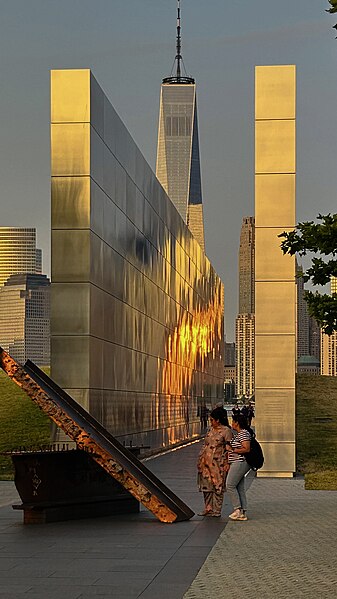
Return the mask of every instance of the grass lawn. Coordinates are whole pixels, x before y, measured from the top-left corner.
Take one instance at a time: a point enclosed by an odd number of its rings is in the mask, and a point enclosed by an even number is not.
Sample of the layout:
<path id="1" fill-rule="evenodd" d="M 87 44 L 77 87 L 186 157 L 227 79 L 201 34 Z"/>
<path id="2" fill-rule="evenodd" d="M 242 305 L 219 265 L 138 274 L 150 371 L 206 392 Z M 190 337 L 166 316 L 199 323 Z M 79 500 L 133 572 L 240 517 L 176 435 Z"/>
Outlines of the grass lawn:
<path id="1" fill-rule="evenodd" d="M 305 489 L 316 489 L 337 490 L 337 377 L 330 377 L 303 375 L 297 375 L 296 423 L 297 453 L 297 470 L 305 476 Z M 38 409 L 25 393 L 0 370 L 0 452 L 7 451 L 20 446 L 30 446 L 48 444 L 50 439 L 51 420 Z M 0 480 L 13 478 L 12 462 L 9 456 L 0 456 Z"/>
<path id="2" fill-rule="evenodd" d="M 297 470 L 305 476 L 305 489 L 337 490 L 337 377 L 303 375 L 297 375 L 296 429 L 297 445 Z"/>
<path id="3" fill-rule="evenodd" d="M 51 421 L 13 381 L 12 382 L 2 370 L 0 370 L 0 452 L 7 451 L 20 446 L 30 446 L 50 443 L 50 437 Z M 11 457 L 0 455 L 0 480 L 7 480 L 13 478 L 13 471 Z"/>

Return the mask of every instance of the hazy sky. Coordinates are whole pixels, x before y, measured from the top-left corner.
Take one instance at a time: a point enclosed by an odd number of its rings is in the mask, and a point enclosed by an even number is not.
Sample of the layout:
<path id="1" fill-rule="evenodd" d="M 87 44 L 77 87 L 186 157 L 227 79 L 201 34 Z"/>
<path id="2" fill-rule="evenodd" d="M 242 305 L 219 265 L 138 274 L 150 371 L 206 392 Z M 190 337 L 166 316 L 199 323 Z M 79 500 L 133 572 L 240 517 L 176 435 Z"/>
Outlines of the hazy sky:
<path id="1" fill-rule="evenodd" d="M 233 338 L 233 325 L 237 309 L 237 253 L 242 216 L 253 215 L 254 157 L 254 66 L 266 64 L 296 64 L 298 85 L 297 220 L 313 219 L 318 213 L 336 212 L 337 168 L 337 41 L 332 27 L 337 18 L 324 12 L 329 5 L 327 0 L 253 0 L 229 1 L 181 0 L 183 56 L 188 73 L 196 78 L 198 93 L 198 110 L 207 254 L 225 283 L 227 334 L 228 341 Z M 161 78 L 170 74 L 175 52 L 176 0 L 0 0 L 0 36 L 1 76 L 0 111 L 1 125 L 0 148 L 0 226 L 36 226 L 39 246 L 44 250 L 44 272 L 50 273 L 49 71 L 53 68 L 91 68 L 151 166 L 155 167 L 159 98 Z"/>

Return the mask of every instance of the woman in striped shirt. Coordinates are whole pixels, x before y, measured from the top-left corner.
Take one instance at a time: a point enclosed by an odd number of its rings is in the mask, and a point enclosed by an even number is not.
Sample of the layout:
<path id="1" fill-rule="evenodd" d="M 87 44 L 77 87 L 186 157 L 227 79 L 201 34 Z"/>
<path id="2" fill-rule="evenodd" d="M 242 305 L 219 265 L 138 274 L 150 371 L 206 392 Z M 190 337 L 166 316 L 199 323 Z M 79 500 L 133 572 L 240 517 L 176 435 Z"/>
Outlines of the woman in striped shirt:
<path id="1" fill-rule="evenodd" d="M 245 476 L 250 469 L 244 455 L 250 451 L 250 446 L 251 436 L 246 418 L 241 413 L 232 417 L 232 428 L 236 433 L 234 437 L 226 446 L 228 452 L 228 460 L 230 468 L 227 476 L 226 485 L 226 490 L 232 503 L 234 511 L 228 516 L 232 520 L 246 521 L 248 519 L 246 514 L 247 504 L 245 489 Z"/>

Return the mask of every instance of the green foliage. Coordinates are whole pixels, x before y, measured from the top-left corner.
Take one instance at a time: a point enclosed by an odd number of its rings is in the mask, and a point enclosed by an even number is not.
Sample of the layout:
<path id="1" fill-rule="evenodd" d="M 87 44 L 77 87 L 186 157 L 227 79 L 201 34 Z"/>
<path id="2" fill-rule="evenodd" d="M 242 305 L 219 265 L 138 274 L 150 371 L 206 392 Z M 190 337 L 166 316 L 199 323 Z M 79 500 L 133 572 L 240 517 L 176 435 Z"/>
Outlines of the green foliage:
<path id="1" fill-rule="evenodd" d="M 336 294 L 331 295 L 325 294 L 320 294 L 317 292 L 305 291 L 304 298 L 308 305 L 308 311 L 311 316 L 315 318 L 318 323 L 319 323 L 326 334 L 331 335 L 337 328 L 337 298 Z"/>
<path id="2" fill-rule="evenodd" d="M 337 0 L 328 0 L 328 1 L 331 6 L 326 12 L 333 14 L 337 13 Z M 337 24 L 336 24 L 332 27 L 335 29 L 337 29 Z"/>
<path id="3" fill-rule="evenodd" d="M 337 12 L 337 0 L 328 0 L 328 1 L 331 6 L 331 8 L 326 11 L 332 14 Z"/>
<path id="4" fill-rule="evenodd" d="M 306 488 L 325 489 L 337 489 L 337 464 L 336 460 L 337 450 L 337 377 L 303 375 L 297 375 L 296 412 L 296 450 L 297 468 L 299 472 L 305 475 Z"/>
<path id="5" fill-rule="evenodd" d="M 20 446 L 26 446 L 26 447 L 50 443 L 50 420 L 28 397 L 23 391 L 0 370 L 0 452 L 9 451 Z M 12 463 L 10 457 L 0 455 L 0 479 L 7 479 L 13 477 Z"/>
<path id="6" fill-rule="evenodd" d="M 331 277 L 337 277 L 337 214 L 318 215 L 317 220 L 322 222 L 316 223 L 312 221 L 300 223 L 296 226 L 295 230 L 290 232 L 284 232 L 278 236 L 284 239 L 281 244 L 282 253 L 293 255 L 297 253 L 301 256 L 311 253 L 319 254 L 311 259 L 311 265 L 303 274 L 304 281 L 310 281 L 314 285 L 324 285 L 330 282 Z M 315 292 L 307 291 L 304 296 L 308 304 L 309 314 L 314 317 L 326 333 L 330 335 L 337 329 L 337 296 L 332 296 Z"/>

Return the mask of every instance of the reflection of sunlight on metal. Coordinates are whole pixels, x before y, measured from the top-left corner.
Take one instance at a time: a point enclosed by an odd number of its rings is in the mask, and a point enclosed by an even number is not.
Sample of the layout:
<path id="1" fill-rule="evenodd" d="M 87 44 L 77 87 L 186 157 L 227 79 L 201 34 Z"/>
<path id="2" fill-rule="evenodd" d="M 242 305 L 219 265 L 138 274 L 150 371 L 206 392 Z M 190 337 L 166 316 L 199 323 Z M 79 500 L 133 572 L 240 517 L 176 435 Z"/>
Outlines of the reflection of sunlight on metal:
<path id="1" fill-rule="evenodd" d="M 162 456 L 173 452 L 178 451 L 191 445 L 198 443 L 200 443 L 200 439 L 199 438 L 194 440 L 180 445 L 167 450 L 167 451 L 160 452 L 160 456 Z M 142 462 L 146 462 L 156 458 L 158 457 L 158 453 L 154 455 L 150 456 L 142 459 Z"/>
<path id="2" fill-rule="evenodd" d="M 199 311 L 195 313 L 191 323 L 185 321 L 180 325 L 176 326 L 174 331 L 169 336 L 167 342 L 167 358 L 163 366 L 161 392 L 183 396 L 191 396 L 191 388 L 195 371 L 200 370 L 204 371 L 205 361 L 209 357 L 213 358 L 221 350 L 222 328 L 221 321 L 223 310 L 220 288 L 214 296 L 214 300 L 205 311 Z M 196 395 L 204 396 L 204 390 L 198 387 Z"/>

